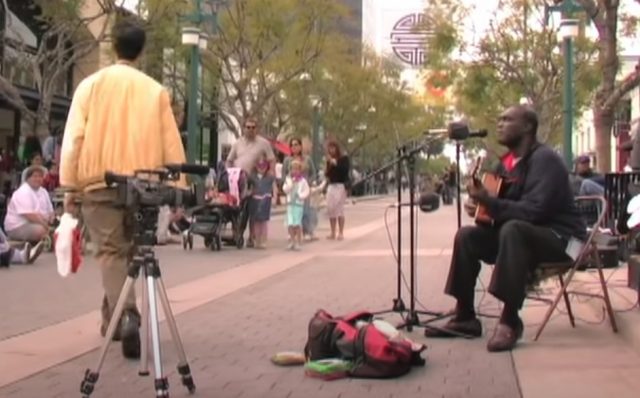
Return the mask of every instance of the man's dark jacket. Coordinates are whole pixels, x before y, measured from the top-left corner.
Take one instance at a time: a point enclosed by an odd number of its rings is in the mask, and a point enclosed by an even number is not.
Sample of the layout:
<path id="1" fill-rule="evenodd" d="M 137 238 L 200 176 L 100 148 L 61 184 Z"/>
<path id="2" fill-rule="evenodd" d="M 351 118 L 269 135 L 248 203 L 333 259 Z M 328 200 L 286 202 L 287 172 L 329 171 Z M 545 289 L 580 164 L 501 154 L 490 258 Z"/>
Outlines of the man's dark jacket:
<path id="1" fill-rule="evenodd" d="M 583 240 L 586 235 L 586 226 L 574 203 L 574 196 L 569 183 L 569 173 L 562 159 L 551 149 L 545 145 L 536 143 L 528 153 L 515 166 L 511 171 L 507 171 L 501 162 L 497 168 L 496 173 L 504 178 L 500 198 L 488 198 L 484 200 L 490 214 L 499 226 L 510 220 L 519 220 L 550 228 L 566 241 L 572 236 Z"/>

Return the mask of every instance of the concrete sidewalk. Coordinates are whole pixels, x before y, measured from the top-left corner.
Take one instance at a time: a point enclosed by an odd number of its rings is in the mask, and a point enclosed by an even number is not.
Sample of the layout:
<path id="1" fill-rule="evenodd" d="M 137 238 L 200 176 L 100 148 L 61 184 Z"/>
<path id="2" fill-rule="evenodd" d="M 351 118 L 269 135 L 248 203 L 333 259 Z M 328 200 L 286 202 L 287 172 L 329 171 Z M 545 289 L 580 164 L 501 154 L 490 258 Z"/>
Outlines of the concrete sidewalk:
<path id="1" fill-rule="evenodd" d="M 583 320 L 573 330 L 563 314 L 556 315 L 537 343 L 530 340 L 544 308 L 529 303 L 523 312 L 526 328 L 525 340 L 512 353 L 488 354 L 484 346 L 496 320 L 484 319 L 485 337 L 475 340 L 427 340 L 422 335 L 422 328 L 416 328 L 409 336 L 428 345 L 426 367 L 416 369 L 408 376 L 392 380 L 343 380 L 328 382 L 305 378 L 301 368 L 279 368 L 269 362 L 270 356 L 279 351 L 301 350 L 306 339 L 307 321 L 319 307 L 336 314 L 362 309 L 376 310 L 389 308 L 396 289 L 396 264 L 388 243 L 395 243 L 395 212 L 388 212 L 388 220 L 382 219 L 391 198 L 350 206 L 349 217 L 368 221 L 347 229 L 345 242 L 321 241 L 304 247 L 303 252 L 270 251 L 261 257 L 228 269 L 174 285 L 169 292 L 200 397 L 444 397 L 541 397 L 636 397 L 639 391 L 640 351 L 635 337 L 640 329 L 640 312 L 636 309 L 617 315 L 622 333 L 614 335 L 607 324 L 601 322 L 601 306 L 594 300 L 572 302 L 576 315 Z M 0 397 L 76 397 L 84 369 L 94 365 L 100 340 L 90 319 L 69 319 L 70 330 L 56 324 L 0 343 Z M 419 214 L 417 265 L 417 309 L 448 310 L 454 302 L 442 293 L 450 261 L 452 236 L 455 232 L 455 207 L 445 206 L 435 213 Z M 110 352 L 93 397 L 126 397 L 153 396 L 152 379 L 137 377 L 136 363 L 123 360 L 115 345 Z M 177 361 L 173 347 L 165 337 L 163 347 L 163 361 L 169 373 L 172 397 L 187 397 L 173 369 Z M 634 292 L 619 286 L 625 275 L 620 269 L 609 280 L 616 309 L 629 309 Z M 480 292 L 477 297 L 482 312 L 499 313 L 498 302 Z M 409 279 L 407 233 L 401 249 L 405 260 L 403 288 Z M 593 287 L 592 273 L 579 273 L 581 287 Z M 484 266 L 483 281 L 488 279 L 492 268 Z M 400 316 L 391 313 L 386 319 L 399 322 Z M 408 304 L 409 298 L 405 287 L 403 297 Z M 169 336 L 164 326 L 161 335 Z"/>

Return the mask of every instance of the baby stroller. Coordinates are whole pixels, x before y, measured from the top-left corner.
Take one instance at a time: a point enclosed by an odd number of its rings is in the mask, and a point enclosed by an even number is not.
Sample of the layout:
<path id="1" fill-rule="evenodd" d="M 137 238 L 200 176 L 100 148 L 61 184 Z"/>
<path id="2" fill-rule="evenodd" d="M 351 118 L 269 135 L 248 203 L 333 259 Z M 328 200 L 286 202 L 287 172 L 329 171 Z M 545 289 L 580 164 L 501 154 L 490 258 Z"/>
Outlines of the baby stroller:
<path id="1" fill-rule="evenodd" d="M 247 173 L 238 168 L 230 168 L 220 172 L 216 183 L 217 189 L 206 200 L 210 203 L 190 209 L 191 219 L 191 224 L 188 230 L 183 234 L 183 248 L 191 250 L 193 246 L 193 235 L 203 236 L 205 247 L 215 251 L 221 250 L 223 243 L 236 246 L 239 250 L 243 248 L 245 243 L 243 236 L 248 223 L 249 190 Z"/>

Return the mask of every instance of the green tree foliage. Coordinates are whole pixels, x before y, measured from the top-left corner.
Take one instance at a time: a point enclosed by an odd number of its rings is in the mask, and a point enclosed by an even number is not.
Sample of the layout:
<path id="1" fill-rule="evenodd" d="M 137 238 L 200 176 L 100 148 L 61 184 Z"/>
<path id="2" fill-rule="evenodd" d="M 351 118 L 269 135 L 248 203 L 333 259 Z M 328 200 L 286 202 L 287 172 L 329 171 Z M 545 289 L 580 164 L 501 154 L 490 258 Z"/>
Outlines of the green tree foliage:
<path id="1" fill-rule="evenodd" d="M 421 174 L 433 177 L 439 177 L 443 175 L 446 170 L 448 170 L 452 163 L 451 163 L 450 159 L 445 156 L 440 155 L 427 159 L 421 159 L 418 164 L 418 168 Z"/>
<path id="2" fill-rule="evenodd" d="M 218 109 L 220 118 L 231 131 L 238 135 L 240 127 L 248 116 L 260 118 L 263 133 L 272 137 L 292 135 L 307 137 L 311 135 L 314 110 L 310 95 L 315 96 L 321 111 L 325 137 L 337 139 L 350 154 L 373 165 L 394 152 L 397 144 L 418 136 L 429 127 L 444 125 L 444 109 L 433 108 L 427 111 L 422 104 L 415 101 L 401 83 L 399 66 L 390 60 L 378 57 L 366 50 L 360 51 L 361 43 L 351 42 L 336 29 L 337 22 L 348 17 L 345 8 L 336 0 L 237 0 L 229 2 L 217 9 L 217 29 L 211 24 L 204 24 L 203 28 L 209 35 L 208 49 L 202 53 L 204 87 L 201 93 L 206 104 Z M 184 16 L 190 12 L 191 1 L 141 0 L 141 14 L 148 21 L 150 40 L 163 43 L 163 57 L 155 58 L 147 52 L 145 63 L 151 70 L 164 68 L 164 80 L 179 103 L 186 98 L 188 49 L 180 44 L 180 26 L 189 26 Z M 205 14 L 211 15 L 211 10 L 204 9 Z"/>
<path id="3" fill-rule="evenodd" d="M 221 77 L 220 117 L 231 131 L 239 133 L 238 128 L 249 115 L 267 120 L 270 103 L 280 94 L 287 84 L 312 68 L 319 58 L 323 56 L 336 33 L 331 29 L 333 22 L 345 12 L 338 2 L 333 0 L 235 0 L 226 4 L 219 12 L 219 28 L 206 53 L 207 65 Z"/>
<path id="4" fill-rule="evenodd" d="M 524 96 L 540 115 L 539 137 L 553 146 L 559 143 L 562 130 L 562 102 L 563 60 L 556 27 L 546 25 L 544 19 L 544 0 L 501 0 L 485 33 L 476 43 L 465 43 L 462 33 L 463 25 L 458 23 L 472 12 L 458 0 L 431 0 L 426 12 L 436 27 L 436 36 L 429 49 L 427 68 L 431 71 L 448 71 L 446 82 L 452 87 L 457 111 L 465 116 L 475 127 L 493 129 L 500 112 L 510 105 L 517 104 Z M 576 114 L 580 114 L 590 102 L 590 94 L 599 82 L 599 70 L 594 64 L 595 45 L 582 36 L 576 43 L 576 102 Z M 496 148 L 495 138 L 489 138 L 490 146 Z M 458 57 L 461 52 L 465 57 Z"/>
<path id="5" fill-rule="evenodd" d="M 380 164 L 381 160 L 393 156 L 398 145 L 413 139 L 421 139 L 423 132 L 430 126 L 443 124 L 444 110 L 435 108 L 427 110 L 404 87 L 400 79 L 400 68 L 391 60 L 378 57 L 365 49 L 362 55 L 364 59 L 362 63 L 351 54 L 345 51 L 321 61 L 309 80 L 288 86 L 284 96 L 288 101 L 287 114 L 291 115 L 289 131 L 293 134 L 306 135 L 311 131 L 312 104 L 308 96 L 317 97 L 321 104 L 322 121 L 327 138 L 336 139 L 352 156 L 361 158 L 365 164 Z"/>
<path id="6" fill-rule="evenodd" d="M 11 58 L 5 62 L 11 63 L 10 73 L 0 77 L 0 93 L 33 124 L 33 130 L 41 139 L 49 134 L 49 124 L 53 95 L 62 94 L 59 89 L 65 81 L 69 72 L 78 61 L 93 51 L 106 36 L 109 18 L 115 14 L 115 0 L 106 0 L 95 2 L 96 7 L 87 7 L 86 0 L 30 0 L 37 20 L 43 33 L 38 39 L 36 47 L 32 48 L 21 38 L 4 43 L 12 47 Z M 25 69 L 33 79 L 40 98 L 37 109 L 33 110 L 28 108 L 13 85 L 14 77 L 12 73 Z"/>

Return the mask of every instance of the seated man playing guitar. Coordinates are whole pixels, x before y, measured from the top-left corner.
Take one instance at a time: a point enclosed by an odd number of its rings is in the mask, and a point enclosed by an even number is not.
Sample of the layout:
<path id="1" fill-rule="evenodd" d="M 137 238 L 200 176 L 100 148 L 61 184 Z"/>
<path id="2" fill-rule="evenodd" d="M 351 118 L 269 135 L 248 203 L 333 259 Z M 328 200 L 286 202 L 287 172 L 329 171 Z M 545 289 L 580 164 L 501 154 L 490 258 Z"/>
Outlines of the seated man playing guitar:
<path id="1" fill-rule="evenodd" d="M 464 226 L 456 233 L 451 264 L 445 292 L 457 299 L 455 316 L 441 330 L 427 329 L 424 333 L 429 337 L 452 337 L 460 334 L 475 337 L 482 336 L 482 326 L 475 313 L 474 304 L 474 288 L 480 271 L 481 261 L 495 265 L 488 291 L 505 304 L 497 327 L 487 346 L 490 352 L 511 350 L 523 333 L 523 323 L 518 314 L 524 302 L 529 275 L 539 263 L 566 261 L 570 259 L 566 252 L 569 241 L 573 238 L 584 240 L 586 233 L 586 227 L 574 204 L 574 199 L 569 182 L 568 171 L 562 159 L 549 147 L 538 142 L 536 137 L 538 124 L 537 114 L 528 106 L 512 106 L 499 117 L 497 128 L 498 142 L 509 149 L 498 167 L 496 174 L 502 178 L 501 189 L 497 196 L 490 195 L 485 187 L 475 178 L 468 186 L 470 201 L 465 204 L 465 210 L 473 217 L 478 206 L 483 207 L 492 219 L 490 224 L 478 222 L 476 226 Z"/>

